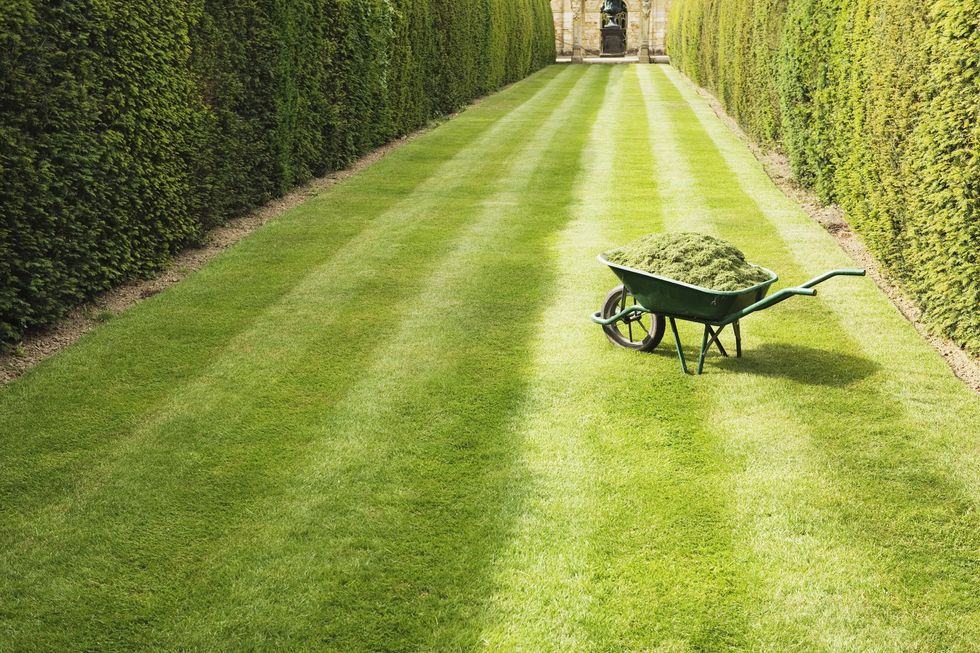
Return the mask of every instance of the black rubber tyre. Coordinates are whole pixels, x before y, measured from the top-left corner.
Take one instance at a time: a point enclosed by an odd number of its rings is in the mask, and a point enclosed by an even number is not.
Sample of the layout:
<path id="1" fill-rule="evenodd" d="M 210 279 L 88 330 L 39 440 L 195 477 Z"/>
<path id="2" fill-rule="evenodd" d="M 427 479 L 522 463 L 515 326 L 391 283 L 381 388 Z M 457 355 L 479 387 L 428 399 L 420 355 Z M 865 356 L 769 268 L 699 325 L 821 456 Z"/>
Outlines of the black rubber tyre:
<path id="1" fill-rule="evenodd" d="M 663 316 L 651 313 L 636 313 L 615 323 L 602 327 L 609 340 L 618 346 L 639 351 L 648 352 L 656 348 L 664 336 L 666 321 Z M 636 301 L 624 286 L 620 285 L 612 290 L 607 296 L 603 304 L 601 314 L 604 319 L 610 318 L 629 306 L 636 305 Z"/>

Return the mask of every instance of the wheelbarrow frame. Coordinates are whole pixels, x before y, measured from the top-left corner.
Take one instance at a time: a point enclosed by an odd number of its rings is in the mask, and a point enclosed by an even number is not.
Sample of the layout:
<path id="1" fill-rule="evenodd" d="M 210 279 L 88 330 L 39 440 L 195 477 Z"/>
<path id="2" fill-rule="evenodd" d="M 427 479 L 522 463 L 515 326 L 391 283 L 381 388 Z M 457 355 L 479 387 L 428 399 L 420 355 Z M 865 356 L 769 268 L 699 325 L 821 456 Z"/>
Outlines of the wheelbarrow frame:
<path id="1" fill-rule="evenodd" d="M 742 357 L 740 320 L 752 313 L 769 308 L 796 295 L 816 296 L 815 286 L 835 276 L 865 276 L 865 269 L 837 269 L 829 271 L 797 286 L 782 289 L 768 296 L 768 291 L 779 277 L 769 269 L 761 268 L 770 275 L 770 279 L 745 289 L 736 291 L 718 291 L 693 285 L 613 263 L 600 254 L 597 259 L 611 269 L 638 303 L 604 319 L 600 310 L 591 316 L 592 321 L 602 326 L 609 326 L 635 313 L 650 313 L 664 317 L 669 321 L 681 367 L 685 374 L 689 372 L 676 324 L 678 319 L 702 324 L 704 328 L 696 373 L 702 374 L 706 353 L 714 344 L 723 356 L 729 356 L 720 340 L 720 336 L 725 327 L 731 325 L 736 339 L 736 357 Z"/>

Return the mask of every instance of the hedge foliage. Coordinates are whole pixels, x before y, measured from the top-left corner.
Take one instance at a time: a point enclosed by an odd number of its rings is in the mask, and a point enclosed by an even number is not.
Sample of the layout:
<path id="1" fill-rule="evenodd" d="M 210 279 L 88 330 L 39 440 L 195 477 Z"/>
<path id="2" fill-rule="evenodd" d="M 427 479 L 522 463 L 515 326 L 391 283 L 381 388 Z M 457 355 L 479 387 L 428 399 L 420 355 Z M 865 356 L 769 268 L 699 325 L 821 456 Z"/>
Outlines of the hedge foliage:
<path id="1" fill-rule="evenodd" d="M 798 181 L 814 189 L 824 201 L 840 203 L 853 227 L 921 306 L 925 321 L 972 353 L 980 355 L 980 3 L 948 0 L 675 0 L 671 9 L 668 47 L 672 62 L 699 84 L 712 90 L 755 139 L 786 151 Z"/>
<path id="2" fill-rule="evenodd" d="M 459 108 L 472 99 L 523 77 L 554 60 L 553 22 L 547 0 L 19 0 L 5 0 L 0 7 L 0 345 L 14 343 L 26 330 L 55 321 L 72 307 L 126 279 L 154 273 L 175 252 L 198 241 L 209 228 L 281 194 L 313 176 L 345 166 L 365 152 Z"/>

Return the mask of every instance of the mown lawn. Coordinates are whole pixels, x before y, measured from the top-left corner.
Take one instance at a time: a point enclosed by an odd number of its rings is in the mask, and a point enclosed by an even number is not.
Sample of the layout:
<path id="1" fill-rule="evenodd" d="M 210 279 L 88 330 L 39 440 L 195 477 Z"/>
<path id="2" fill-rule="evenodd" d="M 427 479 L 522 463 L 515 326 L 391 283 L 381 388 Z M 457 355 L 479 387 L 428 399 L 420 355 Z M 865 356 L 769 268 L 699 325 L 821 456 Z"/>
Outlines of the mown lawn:
<path id="1" fill-rule="evenodd" d="M 819 297 L 795 299 L 744 320 L 745 359 L 709 358 L 702 377 L 682 376 L 668 339 L 650 356 L 613 348 L 588 319 L 616 279 L 593 258 L 604 249 L 657 230 L 697 230 L 728 238 L 790 285 L 834 267 L 853 267 L 828 235 L 773 186 L 755 160 L 675 71 L 659 66 L 554 66 L 483 102 L 264 228 L 186 281 L 113 320 L 0 392 L 0 650 L 222 649 L 623 651 L 980 651 L 980 403 L 867 278 L 842 278 L 821 285 Z M 700 331 L 686 324 L 682 332 L 692 357 Z"/>

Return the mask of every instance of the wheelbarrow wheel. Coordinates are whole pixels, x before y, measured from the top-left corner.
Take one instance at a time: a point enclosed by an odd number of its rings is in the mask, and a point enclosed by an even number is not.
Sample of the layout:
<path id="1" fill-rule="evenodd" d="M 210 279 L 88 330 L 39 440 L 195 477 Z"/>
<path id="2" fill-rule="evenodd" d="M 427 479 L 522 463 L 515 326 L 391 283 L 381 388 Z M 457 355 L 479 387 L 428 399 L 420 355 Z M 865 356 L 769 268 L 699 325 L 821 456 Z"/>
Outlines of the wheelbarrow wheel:
<path id="1" fill-rule="evenodd" d="M 646 352 L 651 351 L 657 347 L 664 336 L 666 321 L 663 316 L 652 313 L 635 313 L 612 324 L 602 327 L 608 339 L 615 344 L 625 348 Z M 602 318 L 607 319 L 637 303 L 632 295 L 624 286 L 620 285 L 612 290 L 605 299 L 602 309 Z"/>

